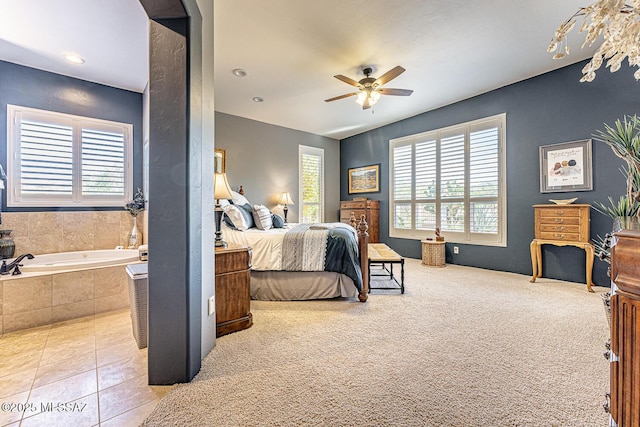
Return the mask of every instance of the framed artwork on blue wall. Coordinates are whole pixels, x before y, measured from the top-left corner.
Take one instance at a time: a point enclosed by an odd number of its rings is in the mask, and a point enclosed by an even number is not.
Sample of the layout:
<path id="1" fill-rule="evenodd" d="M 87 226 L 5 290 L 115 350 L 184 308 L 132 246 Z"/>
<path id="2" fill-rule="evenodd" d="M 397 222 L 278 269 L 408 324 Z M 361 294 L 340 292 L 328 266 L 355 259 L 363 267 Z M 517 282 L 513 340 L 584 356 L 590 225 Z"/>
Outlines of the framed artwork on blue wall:
<path id="1" fill-rule="evenodd" d="M 372 165 L 354 168 L 350 168 L 348 171 L 348 190 L 349 194 L 375 192 L 380 192 L 380 163 Z"/>
<path id="2" fill-rule="evenodd" d="M 540 156 L 540 193 L 557 192 L 590 191 L 593 189 L 592 174 L 592 139 L 580 140 L 550 145 L 540 146 L 539 150 Z"/>

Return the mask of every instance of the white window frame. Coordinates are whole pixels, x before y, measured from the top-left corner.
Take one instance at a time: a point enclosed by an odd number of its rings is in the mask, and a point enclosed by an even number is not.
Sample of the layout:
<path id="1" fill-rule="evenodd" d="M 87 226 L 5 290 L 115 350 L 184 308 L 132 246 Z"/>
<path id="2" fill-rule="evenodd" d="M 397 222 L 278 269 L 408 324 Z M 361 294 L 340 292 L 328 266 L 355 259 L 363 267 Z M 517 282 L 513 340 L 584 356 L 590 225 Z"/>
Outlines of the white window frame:
<path id="1" fill-rule="evenodd" d="M 416 203 L 415 186 L 415 178 L 412 182 L 411 200 L 402 200 L 403 203 L 411 202 L 411 228 L 394 228 L 394 216 L 396 199 L 394 201 L 394 147 L 410 145 L 430 140 L 437 140 L 437 194 L 435 199 L 437 206 L 443 201 L 447 202 L 456 201 L 451 199 L 441 199 L 439 175 L 440 171 L 440 140 L 456 133 L 464 132 L 465 146 L 465 186 L 464 197 L 458 201 L 465 203 L 465 224 L 463 232 L 441 232 L 447 242 L 507 247 L 506 176 L 506 112 L 497 115 L 435 130 L 389 140 L 389 163 L 390 167 L 389 182 L 389 237 L 423 240 L 427 237 L 433 237 L 433 233 L 423 229 L 417 230 L 415 224 L 415 207 Z M 471 131 L 480 128 L 485 128 L 495 123 L 498 129 L 498 194 L 497 198 L 498 208 L 498 230 L 496 234 L 484 233 L 470 233 L 469 207 L 471 200 L 469 193 L 469 136 Z M 412 176 L 415 176 L 415 158 L 412 159 Z"/>
<path id="2" fill-rule="evenodd" d="M 320 157 L 321 165 L 320 177 L 319 181 L 320 185 L 319 191 L 320 197 L 318 204 L 319 204 L 320 218 L 320 222 L 324 222 L 325 213 L 324 210 L 324 180 L 325 172 L 324 149 L 302 145 L 299 145 L 299 193 L 298 198 L 299 202 L 298 215 L 299 221 L 302 222 L 303 218 L 303 210 L 305 205 L 315 205 L 315 203 L 305 203 L 303 199 L 303 155 L 311 155 Z"/>
<path id="3" fill-rule="evenodd" d="M 128 201 L 132 200 L 133 175 L 133 125 L 126 123 L 115 122 L 7 104 L 7 207 L 121 207 Z M 22 195 L 21 187 L 20 164 L 21 166 L 20 125 L 23 118 L 39 120 L 72 127 L 73 131 L 73 152 L 72 195 Z M 82 195 L 82 128 L 112 132 L 121 132 L 124 136 L 124 195 Z"/>

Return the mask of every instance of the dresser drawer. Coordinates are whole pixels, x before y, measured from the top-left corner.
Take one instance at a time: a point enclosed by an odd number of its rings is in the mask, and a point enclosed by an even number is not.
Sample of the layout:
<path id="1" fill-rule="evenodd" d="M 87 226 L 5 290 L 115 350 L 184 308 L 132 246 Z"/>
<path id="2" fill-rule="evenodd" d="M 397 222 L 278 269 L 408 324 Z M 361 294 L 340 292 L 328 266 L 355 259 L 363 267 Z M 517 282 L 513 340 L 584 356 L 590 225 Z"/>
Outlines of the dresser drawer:
<path id="1" fill-rule="evenodd" d="M 540 216 L 540 222 L 541 226 L 544 224 L 568 225 L 572 225 L 576 226 L 580 225 L 580 217 L 548 217 Z"/>
<path id="2" fill-rule="evenodd" d="M 342 209 L 363 209 L 367 207 L 367 201 L 350 201 L 348 202 L 341 202 L 340 207 Z"/>
<path id="3" fill-rule="evenodd" d="M 540 232 L 540 239 L 550 240 L 571 241 L 581 241 L 579 233 L 574 233 L 552 232 Z"/>
<path id="4" fill-rule="evenodd" d="M 552 208 L 546 208 L 540 209 L 540 213 L 541 217 L 580 217 L 580 209 L 572 208 L 558 208 L 554 207 Z"/>
<path id="5" fill-rule="evenodd" d="M 363 210 L 351 209 L 346 209 L 348 210 L 341 211 L 341 221 L 344 220 L 349 221 L 350 219 L 351 213 L 354 213 L 357 220 L 360 220 L 361 216 L 361 215 L 365 215 L 366 218 L 367 214 L 367 211 Z"/>
<path id="6" fill-rule="evenodd" d="M 540 232 L 552 232 L 571 233 L 580 234 L 580 229 L 579 225 L 567 225 L 562 223 L 556 224 L 551 224 L 541 223 L 540 228 Z"/>

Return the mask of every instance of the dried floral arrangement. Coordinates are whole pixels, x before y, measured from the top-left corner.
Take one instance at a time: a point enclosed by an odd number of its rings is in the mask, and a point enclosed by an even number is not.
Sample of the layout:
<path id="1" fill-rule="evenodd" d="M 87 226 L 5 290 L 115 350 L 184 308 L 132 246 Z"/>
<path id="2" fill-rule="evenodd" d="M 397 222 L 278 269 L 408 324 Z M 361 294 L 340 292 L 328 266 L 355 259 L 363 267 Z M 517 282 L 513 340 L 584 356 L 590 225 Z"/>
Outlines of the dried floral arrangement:
<path id="1" fill-rule="evenodd" d="M 640 66 L 640 0 L 599 0 L 589 6 L 581 8 L 572 16 L 559 26 L 547 50 L 549 52 L 555 52 L 553 59 L 563 59 L 570 51 L 567 41 L 567 35 L 574 28 L 579 17 L 584 17 L 580 32 L 586 32 L 586 37 L 582 46 L 592 46 L 602 34 L 603 42 L 591 59 L 582 70 L 583 76 L 581 82 L 591 82 L 595 77 L 595 71 L 599 69 L 605 61 L 611 72 L 619 70 L 624 59 L 628 58 L 629 66 Z M 636 79 L 640 81 L 640 69 L 633 74 Z"/>
<path id="2" fill-rule="evenodd" d="M 146 202 L 142 190 L 138 187 L 134 195 L 133 199 L 125 204 L 124 209 L 128 211 L 133 217 L 137 217 L 139 213 L 145 210 Z"/>

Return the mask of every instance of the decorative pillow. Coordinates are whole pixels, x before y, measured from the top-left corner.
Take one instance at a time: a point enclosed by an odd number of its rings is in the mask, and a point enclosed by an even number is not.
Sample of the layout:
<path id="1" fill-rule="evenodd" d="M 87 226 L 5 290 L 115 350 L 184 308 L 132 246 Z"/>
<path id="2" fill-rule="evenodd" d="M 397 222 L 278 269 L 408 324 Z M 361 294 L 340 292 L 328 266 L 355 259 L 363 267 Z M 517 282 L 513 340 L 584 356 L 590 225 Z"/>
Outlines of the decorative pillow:
<path id="1" fill-rule="evenodd" d="M 248 228 L 252 228 L 256 226 L 254 221 L 253 214 L 252 206 L 248 203 L 243 205 L 236 205 L 240 210 L 243 215 L 245 220 L 248 225 Z"/>
<path id="2" fill-rule="evenodd" d="M 227 217 L 231 222 L 233 227 L 238 230 L 243 231 L 247 229 L 251 226 L 246 219 L 246 217 L 242 209 L 234 205 L 229 204 L 223 207 L 223 210 L 225 214 L 225 221 L 228 225 Z"/>
<path id="3" fill-rule="evenodd" d="M 238 205 L 244 205 L 248 204 L 250 205 L 249 201 L 242 195 L 234 191 L 231 191 L 233 204 Z"/>
<path id="4" fill-rule="evenodd" d="M 226 213 L 223 213 L 223 220 L 226 225 L 232 229 L 237 230 L 238 230 L 233 223 Z"/>
<path id="5" fill-rule="evenodd" d="M 284 220 L 280 215 L 276 214 L 272 214 L 271 218 L 272 218 L 273 229 L 274 228 L 284 228 L 285 225 Z"/>
<path id="6" fill-rule="evenodd" d="M 253 216 L 255 223 L 256 227 L 261 230 L 267 230 L 272 228 L 272 222 L 271 213 L 268 208 L 263 205 L 253 205 Z"/>

